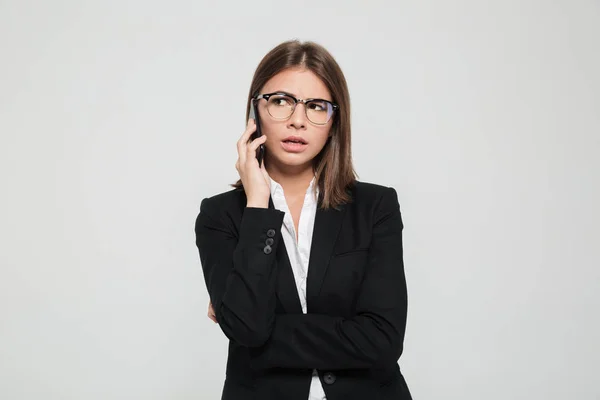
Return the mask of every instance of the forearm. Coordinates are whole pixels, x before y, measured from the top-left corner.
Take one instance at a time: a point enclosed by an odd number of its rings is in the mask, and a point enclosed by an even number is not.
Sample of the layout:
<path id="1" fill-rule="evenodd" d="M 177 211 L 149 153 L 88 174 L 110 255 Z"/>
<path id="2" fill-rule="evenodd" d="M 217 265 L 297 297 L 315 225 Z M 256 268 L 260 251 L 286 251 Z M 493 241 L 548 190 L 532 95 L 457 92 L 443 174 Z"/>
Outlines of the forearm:
<path id="1" fill-rule="evenodd" d="M 289 314 L 276 316 L 270 338 L 263 347 L 253 350 L 254 358 L 253 363 L 256 368 L 263 369 L 278 367 L 292 368 L 343 369 L 369 368 L 397 361 L 402 352 L 406 319 L 406 308 L 396 309 L 384 316 L 366 313 L 349 319 L 317 314 Z"/>

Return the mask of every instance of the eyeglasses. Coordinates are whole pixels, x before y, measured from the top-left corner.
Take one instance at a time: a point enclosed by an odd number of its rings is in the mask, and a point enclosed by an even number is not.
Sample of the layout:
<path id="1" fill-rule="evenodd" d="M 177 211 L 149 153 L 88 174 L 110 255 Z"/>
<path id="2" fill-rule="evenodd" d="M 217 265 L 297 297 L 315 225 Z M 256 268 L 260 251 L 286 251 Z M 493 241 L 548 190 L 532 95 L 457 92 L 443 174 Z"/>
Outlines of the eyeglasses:
<path id="1" fill-rule="evenodd" d="M 321 125 L 327 124 L 333 115 L 335 111 L 339 109 L 339 105 L 327 100 L 319 99 L 298 99 L 286 93 L 279 92 L 258 95 L 252 99 L 256 101 L 264 98 L 267 102 L 267 111 L 274 119 L 281 120 L 286 120 L 293 114 L 298 103 L 303 103 L 305 106 L 305 111 L 307 119 L 314 124 Z"/>

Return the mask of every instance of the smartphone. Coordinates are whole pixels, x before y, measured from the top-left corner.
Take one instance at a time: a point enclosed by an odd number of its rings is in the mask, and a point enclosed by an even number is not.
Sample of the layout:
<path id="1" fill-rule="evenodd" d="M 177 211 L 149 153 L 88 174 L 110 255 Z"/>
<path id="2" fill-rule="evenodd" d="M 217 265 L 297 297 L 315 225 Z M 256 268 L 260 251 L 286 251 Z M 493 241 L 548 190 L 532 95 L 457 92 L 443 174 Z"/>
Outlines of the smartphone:
<path id="1" fill-rule="evenodd" d="M 250 106 L 250 112 L 249 118 L 254 118 L 256 126 L 256 130 L 252 134 L 250 138 L 253 140 L 261 136 L 262 135 L 259 114 L 257 111 L 257 104 L 256 104 L 258 100 L 254 99 L 251 99 Z M 256 157 L 260 167 L 264 157 L 265 149 L 264 144 L 261 144 L 256 151 Z"/>

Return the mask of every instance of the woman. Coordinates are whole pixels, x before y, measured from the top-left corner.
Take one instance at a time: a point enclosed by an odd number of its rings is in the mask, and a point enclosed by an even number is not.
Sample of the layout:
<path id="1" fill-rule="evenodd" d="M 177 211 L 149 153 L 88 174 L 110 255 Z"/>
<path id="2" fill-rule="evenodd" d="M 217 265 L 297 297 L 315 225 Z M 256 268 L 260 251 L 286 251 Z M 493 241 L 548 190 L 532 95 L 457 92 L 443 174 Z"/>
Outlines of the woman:
<path id="1" fill-rule="evenodd" d="M 238 156 L 236 167 L 240 177 L 233 189 L 202 200 L 195 226 L 196 242 L 210 299 L 209 314 L 230 340 L 225 383 L 221 399 L 288 399 L 293 400 L 412 399 L 397 363 L 403 348 L 407 311 L 407 293 L 403 262 L 402 232 L 403 226 L 396 192 L 394 188 L 357 181 L 351 159 L 350 100 L 345 78 L 334 58 L 321 46 L 312 42 L 289 41 L 281 44 L 269 52 L 258 65 L 250 89 L 246 114 L 248 119 L 251 101 L 256 101 L 262 136 L 252 140 L 256 126 L 252 117 L 237 144 Z M 264 161 L 259 164 L 256 152 L 264 144 Z"/>

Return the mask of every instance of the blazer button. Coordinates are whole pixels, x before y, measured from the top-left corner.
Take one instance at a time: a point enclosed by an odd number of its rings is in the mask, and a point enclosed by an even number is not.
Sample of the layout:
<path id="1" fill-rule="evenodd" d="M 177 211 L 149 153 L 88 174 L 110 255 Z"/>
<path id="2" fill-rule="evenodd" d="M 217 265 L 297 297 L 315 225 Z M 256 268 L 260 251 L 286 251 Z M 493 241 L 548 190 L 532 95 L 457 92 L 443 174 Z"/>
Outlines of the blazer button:
<path id="1" fill-rule="evenodd" d="M 324 375 L 324 380 L 326 384 L 332 384 L 335 382 L 336 378 L 336 377 L 333 373 L 329 372 L 326 372 Z"/>
<path id="2" fill-rule="evenodd" d="M 265 254 L 270 254 L 272 252 L 272 248 L 268 245 L 266 246 L 265 246 L 263 250 Z"/>
<path id="3" fill-rule="evenodd" d="M 270 237 L 274 237 L 275 235 L 275 230 L 273 229 L 269 229 L 267 232 L 267 236 Z"/>
<path id="4" fill-rule="evenodd" d="M 270 237 L 268 238 L 267 238 L 265 243 L 270 246 L 273 245 L 274 241 L 274 239 Z"/>

